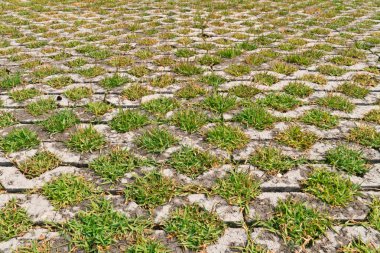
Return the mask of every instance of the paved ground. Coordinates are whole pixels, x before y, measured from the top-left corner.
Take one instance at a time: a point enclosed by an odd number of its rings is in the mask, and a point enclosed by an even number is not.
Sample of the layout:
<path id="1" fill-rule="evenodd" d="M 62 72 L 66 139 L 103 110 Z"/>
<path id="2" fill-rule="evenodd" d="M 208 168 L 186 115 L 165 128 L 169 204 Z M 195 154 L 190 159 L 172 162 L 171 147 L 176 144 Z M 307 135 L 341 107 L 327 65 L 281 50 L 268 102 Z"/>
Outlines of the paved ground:
<path id="1" fill-rule="evenodd" d="M 156 252 L 375 252 L 380 246 L 380 162 L 380 87 L 379 82 L 380 6 L 378 1 L 155 1 L 41 1 L 2 0 L 0 7 L 0 252 Z M 367 251 L 360 251 L 358 246 L 367 247 Z"/>

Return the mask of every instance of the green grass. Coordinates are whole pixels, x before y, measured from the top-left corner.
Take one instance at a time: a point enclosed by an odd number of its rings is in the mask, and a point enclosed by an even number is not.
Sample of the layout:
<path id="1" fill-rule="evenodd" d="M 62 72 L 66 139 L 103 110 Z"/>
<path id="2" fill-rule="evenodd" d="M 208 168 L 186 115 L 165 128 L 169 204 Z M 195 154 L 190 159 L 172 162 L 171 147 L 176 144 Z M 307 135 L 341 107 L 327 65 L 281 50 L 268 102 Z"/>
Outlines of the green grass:
<path id="1" fill-rule="evenodd" d="M 94 78 L 98 76 L 102 75 L 106 73 L 106 70 L 101 67 L 97 66 L 93 66 L 95 67 L 91 67 L 83 69 L 79 69 L 74 72 L 86 78 Z"/>
<path id="2" fill-rule="evenodd" d="M 42 93 L 38 90 L 34 88 L 28 88 L 26 89 L 16 90 L 9 93 L 10 98 L 17 102 L 22 102 L 26 100 L 30 99 L 37 96 L 41 94 Z"/>
<path id="3" fill-rule="evenodd" d="M 224 48 L 226 49 L 222 49 L 217 52 L 217 55 L 220 57 L 228 59 L 231 59 L 241 55 L 242 53 L 242 51 L 240 49 L 236 48 Z"/>
<path id="4" fill-rule="evenodd" d="M 352 77 L 352 81 L 355 85 L 356 84 L 366 87 L 373 87 L 377 85 L 378 83 L 378 82 L 377 78 L 371 75 L 365 74 L 356 74 Z"/>
<path id="5" fill-rule="evenodd" d="M 171 155 L 168 161 L 169 165 L 179 172 L 193 179 L 214 167 L 218 166 L 220 162 L 217 158 L 209 154 L 208 152 L 186 146 L 183 146 L 181 149 L 171 154 Z"/>
<path id="6" fill-rule="evenodd" d="M 312 109 L 308 111 L 304 113 L 304 114 L 300 119 L 303 123 L 311 125 L 314 125 L 321 129 L 325 130 L 334 128 L 334 127 L 338 126 L 339 122 L 339 117 L 333 115 L 327 111 L 319 109 Z"/>
<path id="7" fill-rule="evenodd" d="M 47 83 L 50 86 L 56 89 L 59 89 L 67 86 L 72 84 L 74 81 L 71 77 L 67 76 L 62 76 L 58 77 L 55 77 L 48 80 Z"/>
<path id="8" fill-rule="evenodd" d="M 227 73 L 235 77 L 239 77 L 244 75 L 248 75 L 249 74 L 251 70 L 249 66 L 248 65 L 240 64 L 232 64 L 223 70 Z"/>
<path id="9" fill-rule="evenodd" d="M 51 251 L 51 244 L 49 241 L 45 240 L 40 241 L 36 240 L 31 240 L 33 241 L 29 241 L 28 244 L 21 246 L 11 252 L 14 253 L 50 253 Z"/>
<path id="10" fill-rule="evenodd" d="M 271 70 L 278 73 L 286 75 L 290 75 L 299 69 L 295 66 L 284 62 L 278 61 L 273 61 L 275 62 L 271 63 Z"/>
<path id="11" fill-rule="evenodd" d="M 27 112 L 34 116 L 39 116 L 44 114 L 57 108 L 57 105 L 54 99 L 52 98 L 49 98 L 45 99 L 40 99 L 27 105 L 26 108 Z"/>
<path id="12" fill-rule="evenodd" d="M 317 74 L 307 74 L 301 77 L 303 78 L 300 78 L 304 81 L 306 81 L 318 84 L 319 85 L 325 85 L 327 84 L 327 80 L 324 76 Z"/>
<path id="13" fill-rule="evenodd" d="M 8 133 L 8 134 L 2 137 L 0 137 L 0 149 L 6 153 L 11 153 L 19 151 L 33 148 L 37 147 L 40 143 L 37 133 L 34 132 L 26 128 L 16 128 L 12 130 Z"/>
<path id="14" fill-rule="evenodd" d="M 364 98 L 368 95 L 370 91 L 367 89 L 353 83 L 347 82 L 343 83 L 345 84 L 340 85 L 337 89 L 340 93 L 341 92 L 347 96 L 359 99 L 363 99 Z"/>
<path id="15" fill-rule="evenodd" d="M 115 73 L 114 75 L 105 78 L 99 82 L 99 85 L 108 90 L 121 86 L 130 81 L 129 80 L 127 77 L 120 76 L 119 74 Z"/>
<path id="16" fill-rule="evenodd" d="M 170 111 L 171 111 L 179 107 L 179 103 L 174 99 L 173 98 L 161 97 L 163 98 L 154 99 L 142 104 L 141 107 L 143 109 L 158 116 L 163 116 Z"/>
<path id="17" fill-rule="evenodd" d="M 252 105 L 250 106 L 245 108 L 241 111 L 232 119 L 235 119 L 233 120 L 241 123 L 247 127 L 251 127 L 257 130 L 264 130 L 273 127 L 273 125 L 278 119 L 275 117 L 263 107 L 256 105 Z"/>
<path id="18" fill-rule="evenodd" d="M 218 195 L 227 200 L 228 203 L 232 205 L 236 205 L 249 211 L 249 205 L 253 199 L 255 199 L 260 193 L 260 182 L 249 173 L 243 172 L 232 171 L 225 177 L 221 179 L 217 179 L 212 189 L 213 194 Z"/>
<path id="19" fill-rule="evenodd" d="M 47 197 L 52 204 L 56 209 L 60 209 L 66 207 L 76 205 L 82 202 L 82 201 L 90 199 L 95 196 L 96 192 L 95 186 L 91 183 L 87 181 L 84 177 L 71 174 L 64 174 L 60 176 L 45 184 L 42 188 L 42 194 Z"/>
<path id="20" fill-rule="evenodd" d="M 149 153 L 155 153 L 157 154 L 162 153 L 167 149 L 178 142 L 177 138 L 176 138 L 166 129 L 162 129 L 158 127 L 154 127 L 156 128 L 149 129 L 145 131 L 139 136 L 135 139 L 135 142 L 138 147 L 148 152 Z"/>
<path id="21" fill-rule="evenodd" d="M 314 90 L 307 85 L 301 82 L 291 82 L 286 86 L 284 87 L 284 91 L 288 94 L 302 98 L 305 98 L 311 95 L 314 91 Z"/>
<path id="22" fill-rule="evenodd" d="M 3 128 L 10 126 L 11 126 L 17 123 L 17 121 L 15 117 L 14 117 L 12 113 L 8 112 L 0 111 L 0 129 Z"/>
<path id="23" fill-rule="evenodd" d="M 375 128 L 370 126 L 362 125 L 363 126 L 358 126 L 351 129 L 348 137 L 347 137 L 349 141 L 352 141 L 371 148 L 379 149 L 380 147 L 380 133 L 376 131 L 376 129 Z"/>
<path id="24" fill-rule="evenodd" d="M 271 93 L 262 98 L 257 100 L 258 105 L 268 106 L 272 108 L 281 112 L 286 112 L 290 110 L 292 110 L 296 108 L 302 104 L 303 103 L 292 95 L 281 93 Z"/>
<path id="25" fill-rule="evenodd" d="M 8 90 L 18 86 L 22 84 L 22 79 L 20 74 L 18 73 L 14 73 L 16 74 L 7 74 L 0 79 L 0 89 Z"/>
<path id="26" fill-rule="evenodd" d="M 181 130 L 185 131 L 188 133 L 193 133 L 197 131 L 204 125 L 208 122 L 208 118 L 206 114 L 198 110 L 190 108 L 186 109 L 182 109 L 174 113 L 174 114 L 171 119 L 174 125 L 178 126 Z"/>
<path id="27" fill-rule="evenodd" d="M 48 151 L 40 151 L 33 156 L 17 164 L 18 169 L 24 174 L 26 178 L 31 179 L 40 176 L 40 175 L 57 167 L 61 164 L 60 160 L 52 153 Z"/>
<path id="28" fill-rule="evenodd" d="M 188 76 L 198 75 L 202 73 L 203 73 L 204 70 L 202 68 L 195 65 L 189 62 L 181 62 L 183 63 L 178 63 L 174 68 L 174 72 L 181 75 Z"/>
<path id="29" fill-rule="evenodd" d="M 316 101 L 318 105 L 323 106 L 329 108 L 333 110 L 338 110 L 343 111 L 349 113 L 353 111 L 355 107 L 355 105 L 349 101 L 349 100 L 342 96 L 329 94 L 329 95 L 326 96 L 318 99 Z"/>
<path id="30" fill-rule="evenodd" d="M 237 85 L 239 86 L 235 86 L 227 91 L 231 94 L 241 98 L 251 98 L 261 92 L 258 88 L 252 86 L 244 85 Z"/>
<path id="31" fill-rule="evenodd" d="M 32 226 L 32 222 L 28 216 L 27 212 L 22 208 L 18 204 L 16 199 L 12 199 L 2 207 L 0 209 L 0 242 L 6 241 L 12 239 L 13 237 L 20 236 L 26 233 Z"/>
<path id="32" fill-rule="evenodd" d="M 135 110 L 120 110 L 116 116 L 109 122 L 109 126 L 114 130 L 120 133 L 124 133 L 141 128 L 149 123 L 149 119 L 146 115 L 139 112 Z"/>
<path id="33" fill-rule="evenodd" d="M 77 128 L 76 132 L 72 133 L 69 137 L 69 139 L 66 143 L 67 146 L 73 151 L 84 153 L 87 152 L 92 152 L 100 149 L 104 147 L 106 143 L 105 137 L 100 133 L 91 125 L 90 126 Z"/>
<path id="34" fill-rule="evenodd" d="M 249 140 L 248 136 L 239 128 L 237 127 L 225 125 L 220 124 L 209 130 L 206 134 L 206 140 L 213 145 L 217 147 L 225 150 L 231 152 L 237 149 L 243 148 L 248 144 Z"/>
<path id="35" fill-rule="evenodd" d="M 93 92 L 91 88 L 87 87 L 77 87 L 68 90 L 64 92 L 64 95 L 69 99 L 73 101 L 78 101 L 84 98 L 89 98 L 92 96 Z"/>
<path id="36" fill-rule="evenodd" d="M 221 114 L 225 113 L 232 109 L 236 107 L 237 103 L 237 101 L 236 97 L 228 95 L 224 95 L 217 93 L 213 93 L 213 94 L 205 98 L 203 102 L 204 106 L 208 109 L 214 112 Z"/>
<path id="37" fill-rule="evenodd" d="M 46 130 L 50 133 L 61 133 L 65 131 L 67 129 L 79 123 L 79 119 L 73 111 L 69 109 L 64 109 L 52 115 L 48 118 L 45 120 L 41 122 L 41 124 L 44 128 Z"/>
<path id="38" fill-rule="evenodd" d="M 360 186 L 351 182 L 350 180 L 343 177 L 339 174 L 335 172 L 331 172 L 325 169 L 315 169 L 308 177 L 303 183 L 303 191 L 311 194 L 326 203 L 333 206 L 345 206 L 349 203 L 353 201 L 357 195 L 359 195 Z"/>
<path id="39" fill-rule="evenodd" d="M 262 85 L 271 86 L 279 81 L 279 79 L 275 76 L 268 73 L 257 73 L 253 78 L 253 82 Z"/>
<path id="40" fill-rule="evenodd" d="M 175 96 L 180 98 L 189 99 L 195 98 L 195 97 L 206 94 L 206 90 L 200 85 L 193 83 L 189 83 L 187 84 L 175 92 Z"/>
<path id="41" fill-rule="evenodd" d="M 164 228 L 165 232 L 175 237 L 180 244 L 185 248 L 191 250 L 202 250 L 205 246 L 213 243 L 223 234 L 226 227 L 219 219 L 216 214 L 204 210 L 198 206 L 192 205 L 194 206 L 186 206 L 181 208 L 177 208 L 171 215 L 170 219 L 165 223 Z"/>
<path id="42" fill-rule="evenodd" d="M 170 74 L 165 74 L 154 78 L 150 81 L 150 85 L 154 87 L 163 88 L 164 88 L 175 83 L 175 78 Z"/>
<path id="43" fill-rule="evenodd" d="M 311 132 L 303 130 L 300 126 L 295 125 L 289 127 L 282 132 L 278 134 L 275 138 L 279 143 L 283 144 L 301 151 L 309 149 L 309 148 L 315 144 L 318 140 L 319 139 L 317 135 Z"/>
<path id="44" fill-rule="evenodd" d="M 352 149 L 345 145 L 340 145 L 327 151 L 326 156 L 326 162 L 331 165 L 335 168 L 346 172 L 351 175 L 362 176 L 368 171 L 369 167 L 364 157 L 362 152 Z"/>
<path id="45" fill-rule="evenodd" d="M 370 206 L 370 211 L 368 217 L 368 221 L 370 225 L 379 231 L 380 231 L 380 199 L 378 198 L 374 198 Z"/>
<path id="46" fill-rule="evenodd" d="M 208 54 L 199 58 L 198 60 L 201 65 L 209 66 L 213 66 L 217 65 L 221 63 L 222 59 L 218 56 L 208 55 Z"/>
<path id="47" fill-rule="evenodd" d="M 226 82 L 227 80 L 223 77 L 213 73 L 211 74 L 202 76 L 199 80 L 201 82 L 214 87 L 217 87 Z"/>
<path id="48" fill-rule="evenodd" d="M 337 66 L 328 64 L 324 64 L 326 65 L 319 65 L 317 69 L 317 71 L 321 73 L 322 74 L 330 76 L 341 76 L 346 73 L 346 70 Z"/>
<path id="49" fill-rule="evenodd" d="M 148 239 L 144 237 L 139 237 L 136 242 L 136 243 L 129 247 L 126 251 L 126 253 L 139 253 L 137 252 L 146 253 L 169 253 L 171 252 L 165 245 L 158 241 L 148 238 Z"/>
<path id="50" fill-rule="evenodd" d="M 267 172 L 270 174 L 284 173 L 296 167 L 302 161 L 298 161 L 286 155 L 282 154 L 281 150 L 273 147 L 261 147 L 257 149 L 256 148 L 255 152 L 250 155 L 248 162 L 255 166 L 259 169 Z"/>
<path id="51" fill-rule="evenodd" d="M 68 236 L 69 236 L 71 245 L 90 253 L 102 252 L 107 251 L 111 245 L 116 244 L 119 240 L 126 239 L 133 239 L 136 235 L 140 235 L 151 226 L 149 220 L 136 218 L 128 218 L 120 212 L 114 210 L 110 201 L 103 199 L 91 203 L 91 206 L 84 211 L 80 211 L 76 214 L 75 218 L 70 220 L 63 225 L 63 233 Z"/>
<path id="52" fill-rule="evenodd" d="M 339 249 L 339 252 L 344 253 L 375 253 L 379 252 L 380 248 L 376 248 L 371 242 L 367 243 L 364 242 L 359 239 L 353 241 Z"/>
<path id="53" fill-rule="evenodd" d="M 86 111 L 89 112 L 97 117 L 101 116 L 111 111 L 113 107 L 111 104 L 101 101 L 93 101 L 95 102 L 90 102 L 86 104 Z"/>
<path id="54" fill-rule="evenodd" d="M 272 231 L 280 235 L 288 245 L 309 246 L 313 244 L 315 240 L 321 238 L 332 225 L 330 218 L 323 214 L 308 207 L 303 203 L 288 199 L 284 201 L 280 200 L 275 209 L 274 216 L 267 223 L 268 228 Z"/>
<path id="55" fill-rule="evenodd" d="M 139 205 L 145 208 L 152 209 L 162 205 L 166 203 L 177 194 L 178 190 L 177 183 L 172 179 L 166 177 L 156 171 L 152 171 L 145 175 L 140 177 L 136 177 L 133 183 L 127 184 L 124 191 L 125 195 L 126 201 L 134 201 Z"/>
<path id="56" fill-rule="evenodd" d="M 107 181 L 113 182 L 123 177 L 125 173 L 132 171 L 140 166 L 147 164 L 147 162 L 136 157 L 126 150 L 118 148 L 113 148 L 109 153 L 100 156 L 93 160 L 89 165 L 90 169 L 94 170 L 96 174 L 97 174 Z"/>
<path id="57" fill-rule="evenodd" d="M 122 96 L 127 99 L 133 101 L 139 100 L 140 99 L 145 96 L 152 94 L 152 93 L 150 90 L 143 86 L 137 83 L 131 85 L 130 86 L 122 91 Z"/>
<path id="58" fill-rule="evenodd" d="M 364 120 L 371 122 L 373 122 L 379 124 L 380 124 L 380 109 L 373 109 L 364 116 Z M 0 125 L 1 127 L 1 122 Z"/>

